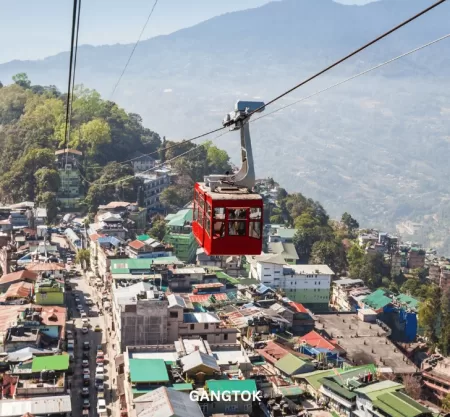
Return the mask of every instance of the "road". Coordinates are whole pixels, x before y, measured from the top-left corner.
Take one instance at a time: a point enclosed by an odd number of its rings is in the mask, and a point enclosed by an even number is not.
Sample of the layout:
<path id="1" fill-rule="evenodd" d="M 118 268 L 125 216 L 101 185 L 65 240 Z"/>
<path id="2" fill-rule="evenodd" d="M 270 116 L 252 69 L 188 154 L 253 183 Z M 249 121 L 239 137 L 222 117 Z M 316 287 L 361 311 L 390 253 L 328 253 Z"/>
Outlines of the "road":
<path id="1" fill-rule="evenodd" d="M 66 303 L 71 319 L 67 324 L 67 329 L 71 330 L 75 329 L 75 346 L 74 371 L 71 382 L 72 414 L 73 417 L 81 417 L 83 408 L 82 404 L 83 400 L 81 393 L 83 385 L 83 369 L 82 365 L 83 355 L 83 342 L 89 341 L 90 345 L 89 356 L 89 368 L 90 372 L 89 391 L 90 410 L 89 417 L 97 417 L 97 390 L 95 386 L 96 358 L 97 345 L 102 344 L 107 360 L 105 364 L 105 398 L 107 405 L 111 403 L 110 392 L 112 381 L 108 378 L 112 375 L 111 371 L 113 358 L 108 355 L 108 344 L 106 343 L 107 331 L 106 319 L 104 315 L 99 315 L 98 309 L 95 305 L 97 294 L 93 287 L 90 286 L 86 277 L 82 276 L 69 279 L 73 291 L 66 291 Z M 89 315 L 94 315 L 89 320 L 89 330 L 87 334 L 81 334 L 82 322 L 79 311 L 75 308 L 77 304 L 81 304 L 84 311 Z M 90 297 L 94 302 L 94 306 L 88 306 L 86 303 L 86 297 Z M 102 331 L 98 332 L 93 331 L 98 324 Z M 79 303 L 74 300 L 79 297 Z"/>

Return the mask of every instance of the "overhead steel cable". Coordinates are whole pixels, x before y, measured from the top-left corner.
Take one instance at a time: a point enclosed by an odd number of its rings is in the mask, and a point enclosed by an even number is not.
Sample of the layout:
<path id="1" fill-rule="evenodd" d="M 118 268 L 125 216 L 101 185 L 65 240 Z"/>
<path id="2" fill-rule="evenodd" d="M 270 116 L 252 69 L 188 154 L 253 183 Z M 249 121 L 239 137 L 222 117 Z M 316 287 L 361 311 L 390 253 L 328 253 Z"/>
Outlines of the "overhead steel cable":
<path id="1" fill-rule="evenodd" d="M 286 105 L 272 111 L 264 114 L 250 121 L 251 124 L 263 118 L 271 115 L 299 103 L 309 99 L 315 96 L 334 88 L 346 83 L 359 77 L 405 57 L 421 50 L 432 45 L 442 41 L 450 37 L 450 33 L 441 37 L 407 52 L 389 60 L 377 65 L 357 74 L 335 84 L 331 85 L 327 87 Z"/>
<path id="2" fill-rule="evenodd" d="M 388 36 L 427 13 L 448 0 L 440 0 L 423 10 L 406 20 L 359 48 L 320 71 L 286 91 L 274 98 L 257 109 L 249 113 L 249 116 L 265 108 L 304 85 L 320 76 L 354 56 Z"/>
<path id="3" fill-rule="evenodd" d="M 437 39 L 420 46 L 389 60 L 363 71 L 344 80 L 317 91 L 307 96 L 281 107 L 250 121 L 251 124 L 263 118 L 283 110 L 287 108 L 316 96 L 355 79 L 398 60 L 444 40 L 450 38 L 450 33 Z M 167 163 L 177 159 L 204 146 L 207 142 L 200 145 L 172 158 L 171 159 L 148 170 L 141 172 L 143 173 L 150 172 L 163 166 Z M 110 185 L 133 178 L 135 176 L 129 176 L 116 181 L 105 184 L 103 185 Z M 187 142 L 186 140 L 160 150 L 161 151 L 173 148 Z M 231 132 L 232 131 L 226 131 L 210 140 L 213 141 Z M 143 157 L 144 155 L 138 157 L 121 163 L 121 164 L 127 162 Z M 90 185 L 93 183 L 82 177 Z M 147 155 L 151 155 L 160 151 L 156 151 Z M 190 141 L 194 140 L 193 137 Z"/>
<path id="4" fill-rule="evenodd" d="M 125 65 L 112 91 L 110 95 L 110 100 L 111 100 L 115 93 L 127 69 L 129 64 L 142 37 L 153 14 L 153 13 L 158 2 L 158 0 L 155 0 L 155 1 L 152 8 L 142 29 L 137 40 L 134 45 Z"/>
<path id="5" fill-rule="evenodd" d="M 77 23 L 78 0 L 74 0 L 73 3 L 72 26 L 71 33 L 71 42 L 69 64 L 69 68 L 68 85 L 66 103 L 65 127 L 64 136 L 64 145 L 63 149 L 66 150 L 68 143 L 68 136 L 70 131 L 69 126 L 70 121 L 71 105 L 72 88 L 73 72 L 73 66 L 75 50 L 75 38 Z M 67 161 L 67 155 L 66 157 L 66 163 Z"/>
<path id="6" fill-rule="evenodd" d="M 330 65 L 324 69 L 305 80 L 288 90 L 271 100 L 263 106 L 249 113 L 250 116 L 259 111 L 274 103 L 297 89 L 322 75 L 352 57 L 388 36 L 403 27 L 427 13 L 448 0 L 440 0 L 389 30 L 361 47 Z M 212 131 L 178 143 L 171 146 L 165 149 L 170 149 L 175 147 L 182 146 L 184 142 L 190 142 L 225 128 L 223 127 Z M 160 151 L 156 151 L 148 154 L 144 154 L 140 156 L 121 162 L 122 164 L 148 156 L 155 154 Z M 254 121 L 266 116 L 265 114 Z"/>

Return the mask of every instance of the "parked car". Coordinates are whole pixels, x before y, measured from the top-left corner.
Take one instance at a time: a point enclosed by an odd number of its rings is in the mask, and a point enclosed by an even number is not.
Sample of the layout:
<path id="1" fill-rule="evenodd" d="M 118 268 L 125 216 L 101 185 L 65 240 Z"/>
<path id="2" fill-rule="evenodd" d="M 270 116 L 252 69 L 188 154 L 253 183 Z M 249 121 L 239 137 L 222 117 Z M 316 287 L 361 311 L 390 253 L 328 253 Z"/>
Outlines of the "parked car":
<path id="1" fill-rule="evenodd" d="M 90 349 L 90 345 L 89 341 L 85 341 L 84 343 L 83 341 L 83 348 L 84 350 L 88 350 Z"/>
<path id="2" fill-rule="evenodd" d="M 88 409 L 90 408 L 90 404 L 89 399 L 85 398 L 87 399 L 83 399 L 83 407 L 84 409 Z"/>
<path id="3" fill-rule="evenodd" d="M 96 359 L 96 363 L 99 364 L 103 364 L 104 362 L 104 357 L 97 357 Z"/>
<path id="4" fill-rule="evenodd" d="M 90 375 L 90 370 L 88 368 L 84 368 L 86 369 L 83 369 L 83 375 Z"/>
<path id="5" fill-rule="evenodd" d="M 100 326 L 100 325 L 97 324 L 95 327 L 95 332 L 101 332 L 102 330 Z"/>
<path id="6" fill-rule="evenodd" d="M 89 367 L 89 361 L 88 359 L 84 359 L 83 361 L 82 359 L 82 367 L 84 368 Z"/>
<path id="7" fill-rule="evenodd" d="M 89 386 L 90 384 L 90 376 L 88 375 L 83 375 L 83 385 L 85 386 Z"/>
<path id="8" fill-rule="evenodd" d="M 83 311 L 83 308 L 81 304 L 77 304 L 76 309 L 77 307 L 77 310 L 81 311 L 79 312 Z"/>
<path id="9" fill-rule="evenodd" d="M 107 413 L 106 404 L 105 400 L 103 399 L 99 399 L 98 402 L 97 407 L 97 411 L 99 415 L 102 413 Z"/>
<path id="10" fill-rule="evenodd" d="M 98 383 L 96 383 L 96 387 L 98 391 L 103 392 L 104 390 L 104 383 L 102 381 L 98 381 Z"/>
<path id="11" fill-rule="evenodd" d="M 89 397 L 90 393 L 89 388 L 87 387 L 82 387 L 81 395 L 84 397 L 87 397 L 85 396 Z"/>
<path id="12" fill-rule="evenodd" d="M 82 332 L 83 334 L 87 334 L 88 332 L 88 328 L 84 326 L 82 328 Z"/>

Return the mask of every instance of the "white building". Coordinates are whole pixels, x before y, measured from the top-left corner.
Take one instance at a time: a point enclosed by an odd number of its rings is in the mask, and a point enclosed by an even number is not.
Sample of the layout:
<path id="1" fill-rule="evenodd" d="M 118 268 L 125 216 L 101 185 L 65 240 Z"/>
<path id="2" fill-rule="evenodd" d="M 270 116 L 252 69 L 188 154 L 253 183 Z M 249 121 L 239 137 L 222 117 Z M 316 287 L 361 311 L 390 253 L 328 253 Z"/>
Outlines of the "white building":
<path id="1" fill-rule="evenodd" d="M 142 179 L 144 184 L 142 188 L 144 205 L 147 210 L 157 209 L 160 208 L 159 196 L 163 190 L 170 186 L 170 176 L 168 175 L 170 171 L 166 169 L 159 169 L 161 170 L 156 170 L 151 173 L 144 173 L 136 174 L 136 177 Z"/>
<path id="2" fill-rule="evenodd" d="M 283 290 L 288 298 L 293 301 L 305 304 L 328 304 L 330 296 L 331 279 L 334 273 L 327 265 L 286 265 L 283 257 L 280 254 L 270 255 L 265 254 L 257 256 L 250 256 L 246 258 L 250 265 L 250 271 L 251 277 L 258 280 L 263 284 L 270 287 Z"/>

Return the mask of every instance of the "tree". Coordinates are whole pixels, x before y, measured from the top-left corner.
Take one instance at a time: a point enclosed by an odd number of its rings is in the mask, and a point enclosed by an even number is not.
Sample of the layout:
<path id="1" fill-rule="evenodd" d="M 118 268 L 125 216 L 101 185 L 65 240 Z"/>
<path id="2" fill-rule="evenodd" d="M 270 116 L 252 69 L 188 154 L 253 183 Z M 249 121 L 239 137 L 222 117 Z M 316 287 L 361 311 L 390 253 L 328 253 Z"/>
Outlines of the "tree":
<path id="1" fill-rule="evenodd" d="M 279 214 L 274 214 L 276 215 L 270 216 L 270 223 L 273 224 L 284 224 L 284 220 L 283 216 Z"/>
<path id="2" fill-rule="evenodd" d="M 344 225 L 345 224 L 349 231 L 354 231 L 354 230 L 359 228 L 359 224 L 349 213 L 345 212 L 342 216 L 341 221 Z"/>
<path id="3" fill-rule="evenodd" d="M 25 73 L 18 73 L 12 77 L 12 79 L 15 83 L 16 84 L 25 89 L 26 89 L 30 88 L 31 84 L 31 82 L 28 78 L 27 74 Z"/>
<path id="4" fill-rule="evenodd" d="M 57 197 L 55 192 L 46 191 L 38 195 L 37 200 L 40 206 L 46 208 L 47 212 L 47 219 L 49 224 L 53 223 L 56 219 L 58 212 L 58 202 Z"/>
<path id="5" fill-rule="evenodd" d="M 440 307 L 441 299 L 440 288 L 436 286 L 431 286 L 428 292 L 428 296 L 425 300 L 420 303 L 419 308 L 418 314 L 419 324 L 425 331 L 425 336 L 433 343 L 437 341 L 438 330 L 438 326 L 439 318 L 441 314 L 441 305 Z"/>
<path id="6" fill-rule="evenodd" d="M 404 388 L 407 395 L 408 395 L 414 399 L 417 400 L 421 399 L 422 389 L 422 387 L 420 381 L 415 377 L 411 375 L 405 375 L 402 382 L 405 388 Z"/>
<path id="7" fill-rule="evenodd" d="M 441 403 L 441 407 L 444 411 L 449 412 L 450 412 L 450 394 L 446 394 L 446 395 L 443 399 Z"/>
<path id="8" fill-rule="evenodd" d="M 283 188 L 279 188 L 278 190 L 277 197 L 277 201 L 279 202 L 285 199 L 288 195 L 287 191 Z"/>
<path id="9" fill-rule="evenodd" d="M 83 267 L 83 269 L 87 269 L 89 267 L 90 263 L 90 251 L 87 249 L 80 249 L 77 253 L 75 260 L 75 261 Z"/>
<path id="10" fill-rule="evenodd" d="M 230 163 L 230 158 L 226 151 L 222 150 L 217 147 L 213 145 L 210 140 L 202 145 L 206 150 L 207 154 L 207 158 L 208 170 L 212 173 L 222 174 L 226 172 L 231 172 L 232 170 Z"/>
<path id="11" fill-rule="evenodd" d="M 82 149 L 89 154 L 87 155 L 93 156 L 97 152 L 101 145 L 105 145 L 111 143 L 111 130 L 107 122 L 101 119 L 95 119 L 81 125 L 79 129 L 73 133 L 70 146 L 73 147 Z"/>
<path id="12" fill-rule="evenodd" d="M 162 241 L 164 237 L 166 234 L 166 224 L 163 218 L 159 216 L 155 216 L 152 220 L 152 226 L 148 233 L 150 236 L 159 241 Z"/>
<path id="13" fill-rule="evenodd" d="M 36 181 L 37 193 L 52 192 L 56 193 L 59 189 L 61 184 L 60 176 L 57 170 L 44 167 L 36 171 L 34 175 Z"/>
<path id="14" fill-rule="evenodd" d="M 311 253 L 309 261 L 310 264 L 323 264 L 327 265 L 332 269 L 335 274 L 341 273 L 345 268 L 345 252 L 342 243 L 338 241 L 335 240 L 331 241 L 318 241 L 313 244 L 311 249 Z"/>
<path id="15" fill-rule="evenodd" d="M 187 195 L 180 192 L 176 186 L 170 186 L 162 191 L 160 195 L 160 203 L 165 209 L 169 211 L 173 211 L 182 208 L 186 204 L 192 199 L 192 194 L 191 192 Z"/>
<path id="16" fill-rule="evenodd" d="M 14 84 L 6 87 L 3 87 L 0 91 L 0 125 L 7 125 L 13 122 L 18 120 L 23 113 L 25 108 L 26 103 L 30 96 L 29 92 L 26 91 L 18 85 Z"/>

